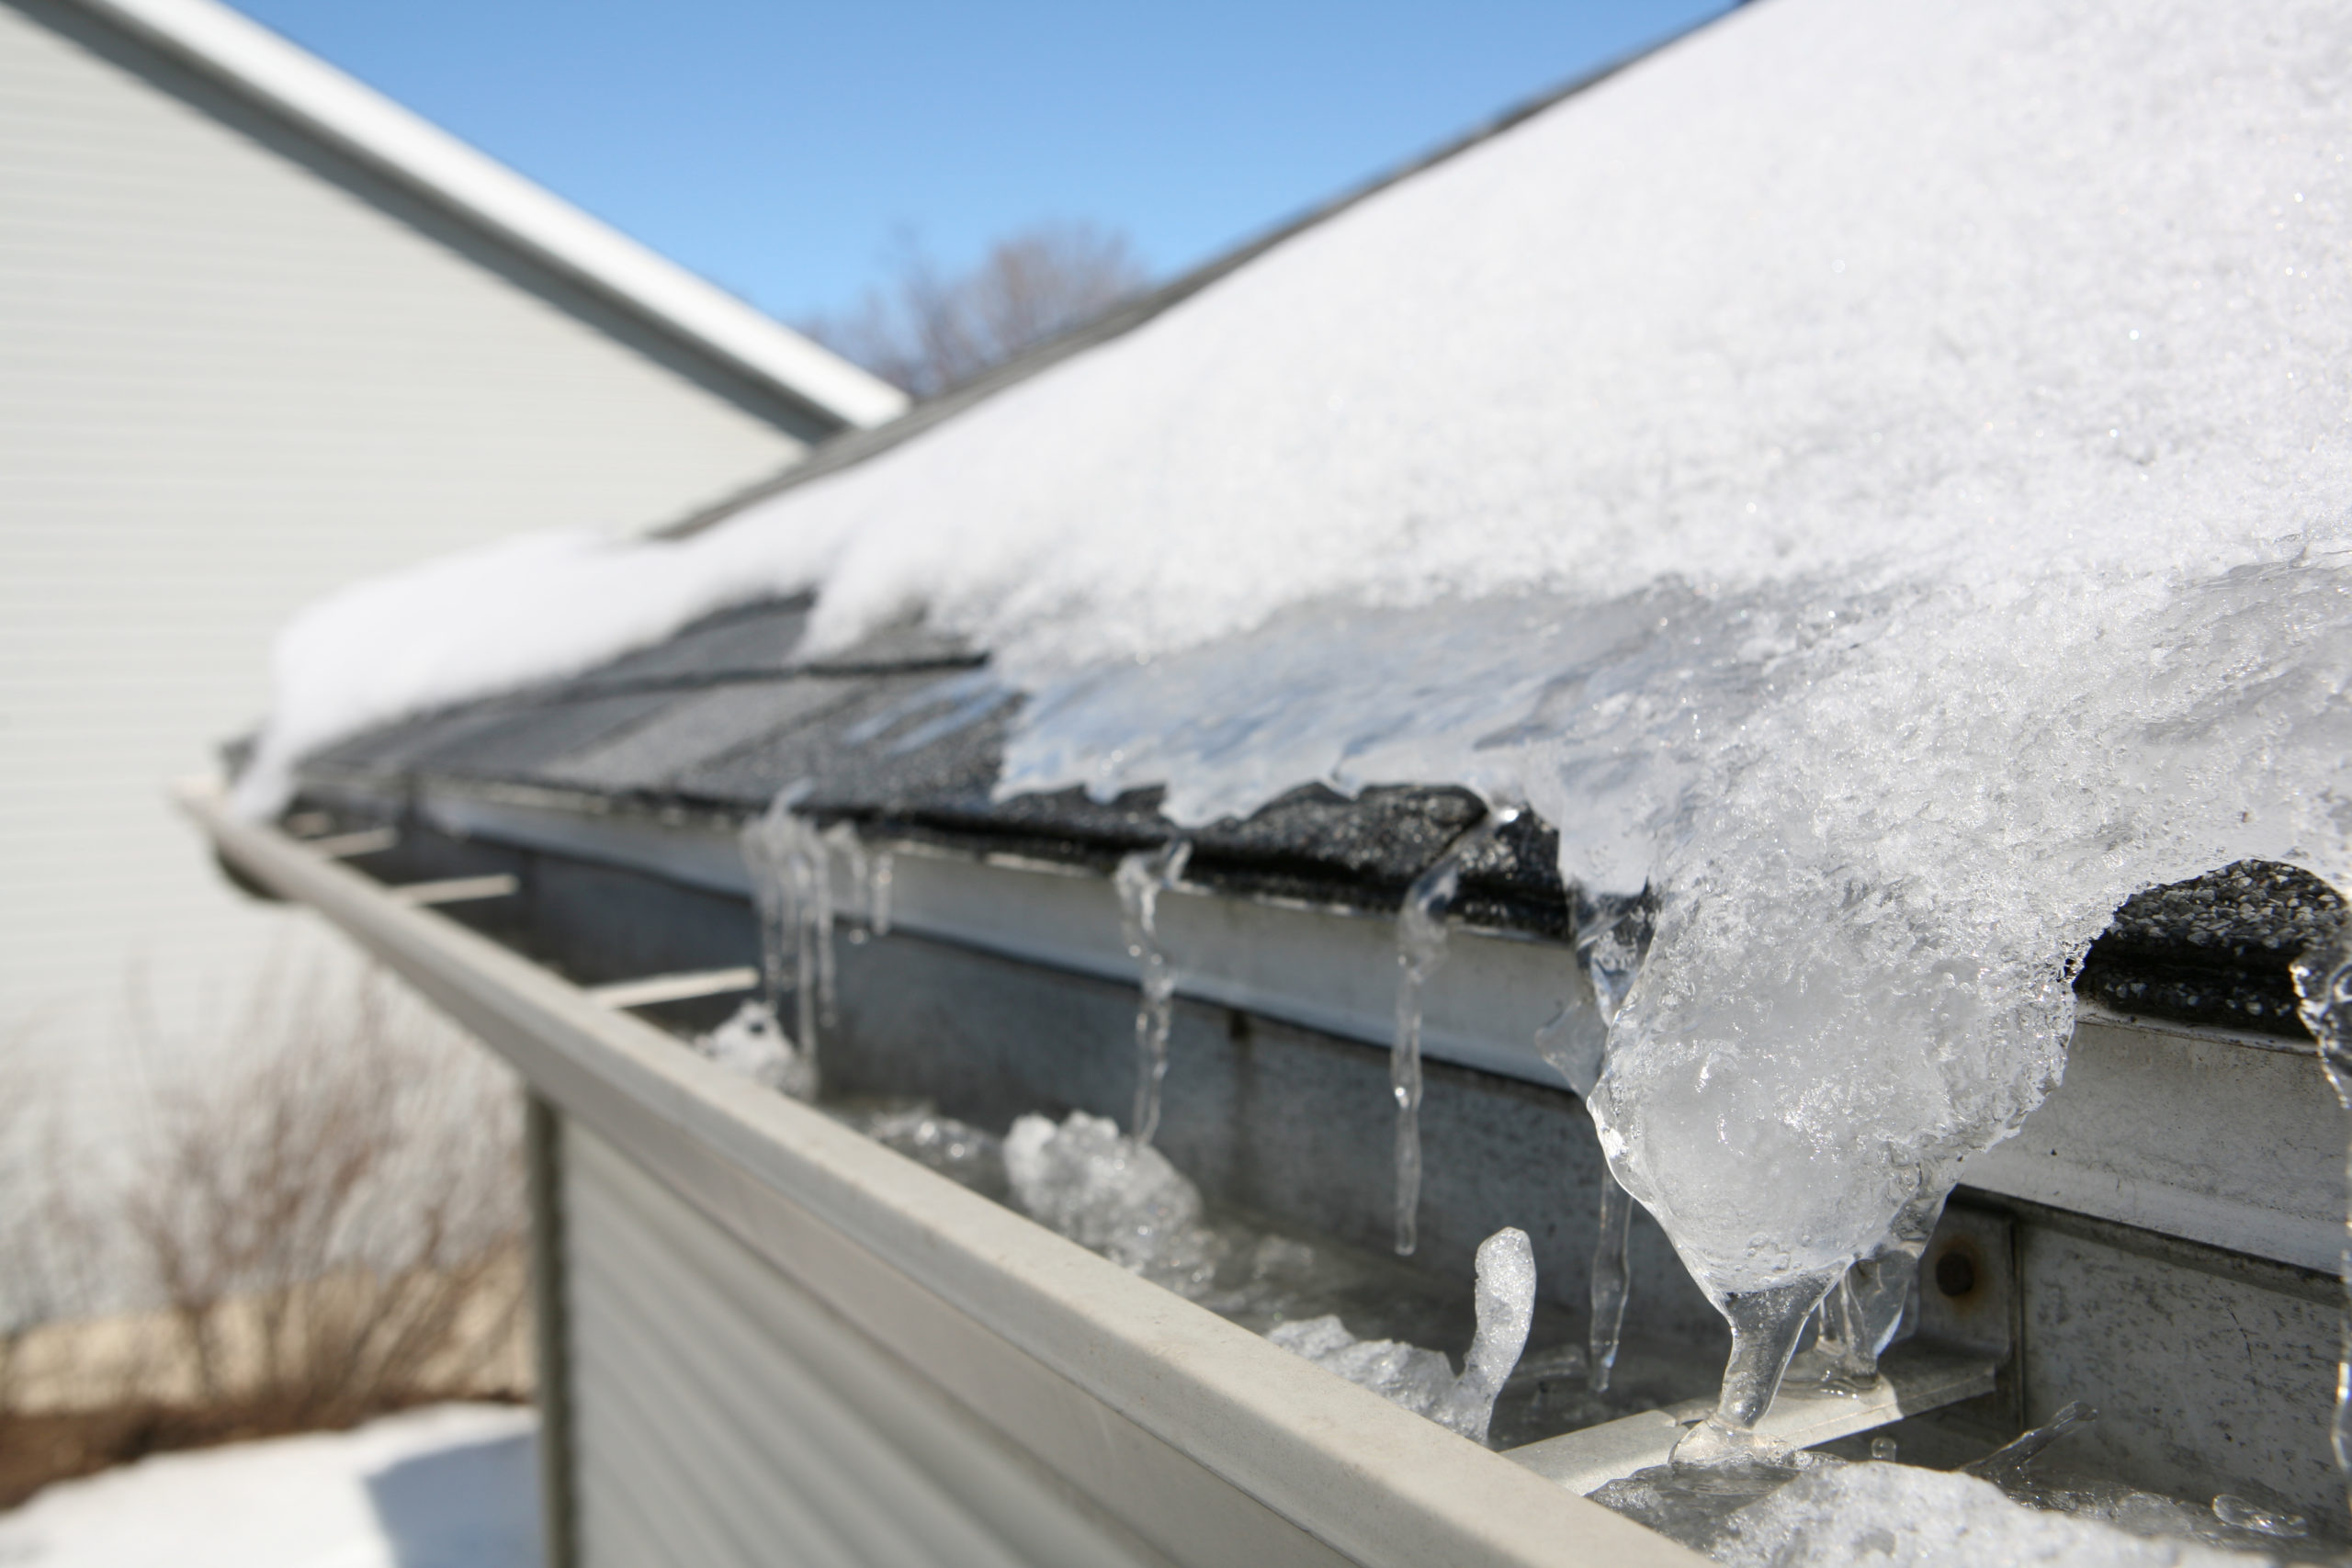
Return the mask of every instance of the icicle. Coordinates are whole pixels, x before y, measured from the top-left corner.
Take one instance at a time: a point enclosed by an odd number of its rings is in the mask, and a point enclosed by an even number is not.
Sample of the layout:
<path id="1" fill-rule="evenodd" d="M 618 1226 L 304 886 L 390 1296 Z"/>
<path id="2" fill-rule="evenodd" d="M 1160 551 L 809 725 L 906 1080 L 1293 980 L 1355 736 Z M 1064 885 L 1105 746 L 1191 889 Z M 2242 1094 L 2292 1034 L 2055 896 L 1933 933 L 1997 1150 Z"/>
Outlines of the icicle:
<path id="1" fill-rule="evenodd" d="M 836 908 L 832 894 L 831 856 L 838 854 L 847 863 L 851 886 L 863 893 L 866 885 L 866 853 L 853 823 L 843 820 L 823 829 L 817 850 L 817 878 L 820 890 L 819 901 L 819 998 L 822 1026 L 830 1031 L 838 1026 L 838 973 L 836 938 Z"/>
<path id="2" fill-rule="evenodd" d="M 813 1084 L 817 1068 L 820 1029 L 820 991 L 830 987 L 828 965 L 832 911 L 825 844 L 812 825 L 793 809 L 809 787 L 804 781 L 780 793 L 766 813 L 744 829 L 741 839 L 761 916 L 763 993 L 773 1010 L 782 991 L 786 945 L 792 949 L 796 1009 L 795 1044 Z"/>
<path id="3" fill-rule="evenodd" d="M 1396 1340 L 1360 1340 L 1336 1314 L 1283 1322 L 1267 1331 L 1270 1341 L 1476 1442 L 1487 1441 L 1496 1400 L 1518 1366 L 1532 1323 L 1536 1280 L 1532 1244 L 1525 1232 L 1507 1226 L 1484 1240 L 1476 1254 L 1476 1333 L 1458 1377 L 1444 1353 Z"/>
<path id="4" fill-rule="evenodd" d="M 1646 895 L 1637 897 L 1586 896 L 1580 890 L 1576 906 L 1576 948 L 1593 993 L 1603 1032 L 1598 1040 L 1568 1039 L 1566 1026 L 1576 1010 L 1567 1008 L 1537 1037 L 1538 1051 L 1568 1078 L 1578 1097 L 1588 1099 L 1606 1066 L 1606 1028 L 1613 1022 L 1646 954 L 1655 921 L 1655 906 Z M 1623 1317 L 1630 1292 L 1629 1240 L 1633 1199 L 1604 1165 L 1596 1237 L 1589 1279 L 1589 1376 L 1595 1393 L 1607 1391 L 1620 1348 Z"/>
<path id="5" fill-rule="evenodd" d="M 1422 1170 L 1419 1116 L 1422 1095 L 1422 991 L 1443 959 L 1447 940 L 1445 914 L 1457 893 L 1466 858 L 1521 814 L 1517 807 L 1497 810 L 1455 840 L 1408 889 L 1397 919 L 1397 958 L 1400 968 L 1391 1060 L 1391 1091 L 1396 1110 L 1395 1132 L 1395 1251 L 1400 1256 L 1411 1256 L 1418 1245 L 1418 1213 Z"/>
<path id="6" fill-rule="evenodd" d="M 1656 926 L 1657 904 L 1646 891 L 1639 896 L 1591 895 L 1578 889 L 1575 910 L 1575 948 L 1590 986 L 1604 1025 L 1612 1025 L 1645 961 Z"/>
<path id="7" fill-rule="evenodd" d="M 1442 913 L 1458 888 L 1461 862 L 1451 851 L 1418 880 L 1408 892 L 1398 917 L 1398 960 L 1401 970 L 1396 1006 L 1396 1025 L 1391 1062 L 1391 1089 L 1396 1111 L 1394 1137 L 1395 1190 L 1395 1251 L 1402 1257 L 1414 1253 L 1418 1244 L 1418 1211 L 1422 1168 L 1419 1118 L 1422 1091 L 1422 988 L 1442 957 L 1446 936 Z"/>
<path id="8" fill-rule="evenodd" d="M 1535 1265 L 1530 1237 L 1517 1227 L 1505 1227 L 1485 1239 L 1476 1253 L 1476 1331 L 1455 1389 L 1435 1417 L 1460 1434 L 1482 1444 L 1487 1440 L 1496 1401 L 1521 1359 L 1531 1326 L 1536 1283 Z"/>
<path id="9" fill-rule="evenodd" d="M 1634 1201 L 1603 1165 L 1598 1235 L 1592 1257 L 1589 1290 L 1589 1387 L 1596 1393 L 1607 1392 L 1620 1348 L 1623 1315 L 1630 1292 L 1628 1241 Z"/>
<path id="10" fill-rule="evenodd" d="M 1791 1456 L 1785 1448 L 1754 1430 L 1772 1402 L 1806 1322 L 1843 1274 L 1832 1269 L 1758 1291 L 1724 1292 L 1714 1302 L 1730 1325 L 1733 1342 L 1716 1411 L 1692 1428 L 1678 1444 L 1671 1457 L 1676 1467 L 1731 1468 L 1786 1463 Z"/>
<path id="11" fill-rule="evenodd" d="M 797 819 L 800 830 L 789 840 L 786 866 L 797 909 L 795 982 L 797 1037 L 802 1051 L 810 1061 L 815 1061 L 820 1043 L 822 935 L 830 933 L 831 919 L 829 879 L 822 874 L 822 848 L 807 824 Z"/>
<path id="12" fill-rule="evenodd" d="M 831 852 L 840 857 L 846 866 L 846 879 L 861 899 L 868 900 L 855 912 L 870 920 L 870 855 L 854 824 L 844 819 L 826 829 L 821 835 L 822 840 Z"/>
<path id="13" fill-rule="evenodd" d="M 891 931 L 893 888 L 895 874 L 895 853 L 884 848 L 873 855 L 870 866 L 870 879 L 867 891 L 867 919 L 872 934 L 877 937 L 888 936 Z"/>
<path id="14" fill-rule="evenodd" d="M 1961 1467 L 1961 1472 L 2003 1486 L 2016 1483 L 2029 1462 L 2060 1438 L 2079 1428 L 2088 1427 L 2098 1419 L 2098 1411 L 2077 1400 L 2062 1407 L 2045 1426 L 2030 1429 L 1992 1453 Z"/>
<path id="15" fill-rule="evenodd" d="M 1114 878 L 1121 904 L 1123 927 L 1128 953 L 1141 964 L 1141 997 L 1136 1021 L 1137 1081 L 1131 1134 L 1136 1143 L 1148 1145 L 1155 1136 L 1160 1112 L 1161 1089 L 1168 1066 L 1168 1043 L 1171 1026 L 1175 972 L 1156 933 L 1159 894 L 1180 880 L 1192 852 L 1191 840 L 1178 836 L 1157 850 L 1136 851 L 1123 858 Z"/>
<path id="16" fill-rule="evenodd" d="M 2352 1112 L 2352 931 L 2339 931 L 2334 940 L 2314 945 L 2298 959 L 2292 969 L 2301 1019 L 2318 1043 L 2321 1065 L 2345 1110 Z M 2331 1432 L 2334 1453 L 2340 1470 L 2352 1481 L 2352 1145 L 2346 1146 L 2346 1232 L 2340 1258 L 2340 1276 L 2346 1297 L 2340 1340 L 2335 1406 Z"/>
<path id="17" fill-rule="evenodd" d="M 764 814 L 744 825 L 738 840 L 748 870 L 760 926 L 763 998 L 773 1010 L 780 1004 L 785 980 L 786 955 L 801 917 L 790 864 L 795 843 L 806 829 L 791 809 L 810 787 L 805 779 L 780 792 Z"/>
<path id="18" fill-rule="evenodd" d="M 1849 1391 L 1867 1388 L 1878 1380 L 1877 1360 L 1895 1336 L 1924 1251 L 1943 1210 L 1946 1193 L 1939 1190 L 1921 1190 L 1898 1215 L 1889 1238 L 1871 1256 L 1855 1263 L 1823 1302 L 1823 1332 L 1812 1355 L 1820 1357 L 1820 1381 Z"/>

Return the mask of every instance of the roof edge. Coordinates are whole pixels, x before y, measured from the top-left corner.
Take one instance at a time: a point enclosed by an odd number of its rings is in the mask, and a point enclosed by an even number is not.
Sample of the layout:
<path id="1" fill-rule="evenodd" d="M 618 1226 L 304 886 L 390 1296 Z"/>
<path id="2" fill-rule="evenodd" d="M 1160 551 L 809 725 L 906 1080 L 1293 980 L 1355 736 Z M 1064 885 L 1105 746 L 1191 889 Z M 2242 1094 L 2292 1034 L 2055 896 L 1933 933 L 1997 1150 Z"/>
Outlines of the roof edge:
<path id="1" fill-rule="evenodd" d="M 894 420 L 908 405 L 903 393 L 521 175 L 394 101 L 217 0 L 71 0 L 86 13 L 188 63 L 300 129 L 377 168 L 516 249 L 609 297 L 695 349 L 854 429 L 870 428 Z"/>

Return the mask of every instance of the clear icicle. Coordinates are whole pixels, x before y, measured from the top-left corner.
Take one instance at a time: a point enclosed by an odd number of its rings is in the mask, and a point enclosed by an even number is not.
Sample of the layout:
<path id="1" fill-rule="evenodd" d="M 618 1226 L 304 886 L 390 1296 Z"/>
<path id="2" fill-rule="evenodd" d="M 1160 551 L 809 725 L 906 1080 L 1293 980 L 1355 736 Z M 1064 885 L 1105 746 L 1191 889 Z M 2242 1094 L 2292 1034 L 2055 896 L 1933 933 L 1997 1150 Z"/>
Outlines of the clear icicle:
<path id="1" fill-rule="evenodd" d="M 824 852 L 813 830 L 802 821 L 799 833 L 791 840 L 786 863 L 798 913 L 796 951 L 796 1019 L 798 1042 L 807 1057 L 813 1063 L 819 1049 L 823 977 L 823 956 L 829 952 L 831 920 L 829 879 L 824 874 Z"/>
<path id="2" fill-rule="evenodd" d="M 826 846 L 814 826 L 793 809 L 808 790 L 805 781 L 781 792 L 766 812 L 744 829 L 740 839 L 761 915 L 763 991 L 773 1010 L 784 987 L 785 954 L 791 951 L 796 1007 L 795 1045 L 812 1084 L 816 1077 L 820 1031 L 820 989 L 829 987 L 828 964 L 832 912 Z"/>
<path id="3" fill-rule="evenodd" d="M 867 891 L 867 920 L 873 935 L 879 937 L 889 935 L 892 920 L 892 900 L 895 874 L 895 853 L 888 849 L 882 849 L 873 854 L 870 864 L 870 879 Z"/>
<path id="4" fill-rule="evenodd" d="M 2345 1110 L 2352 1112 L 2352 930 L 2339 930 L 2333 940 L 2316 944 L 2299 957 L 2292 969 L 2301 1019 L 2318 1043 L 2321 1065 Z M 2335 1405 L 2331 1431 L 2333 1450 L 2340 1471 L 2352 1482 L 2352 1145 L 2346 1147 L 2346 1232 L 2340 1258 L 2340 1275 L 2346 1296 L 2340 1341 Z"/>
<path id="5" fill-rule="evenodd" d="M 1443 959 L 1447 942 L 1446 911 L 1456 896 L 1466 858 L 1521 814 L 1516 807 L 1495 812 L 1456 840 L 1408 889 L 1397 918 L 1397 958 L 1400 969 L 1391 1059 L 1391 1091 L 1396 1112 L 1395 1130 L 1395 1252 L 1409 1257 L 1418 1247 L 1418 1213 L 1422 1171 L 1419 1117 L 1422 1090 L 1422 990 Z"/>
<path id="6" fill-rule="evenodd" d="M 1634 897 L 1588 894 L 1578 890 L 1575 909 L 1575 946 L 1578 960 L 1591 986 L 1597 1008 L 1605 1025 L 1612 1025 L 1645 959 L 1656 927 L 1657 905 L 1648 892 Z"/>
<path id="7" fill-rule="evenodd" d="M 854 823 L 844 820 L 827 828 L 821 835 L 822 841 L 834 855 L 838 856 L 846 869 L 846 881 L 864 901 L 855 912 L 871 922 L 871 888 L 870 867 L 872 857 Z"/>
<path id="8" fill-rule="evenodd" d="M 1878 1380 L 1877 1360 L 1895 1337 L 1923 1254 L 1943 1210 L 1946 1194 L 1938 1185 L 1926 1184 L 1896 1218 L 1888 1240 L 1869 1257 L 1853 1264 L 1823 1302 L 1823 1332 L 1812 1356 L 1818 1355 L 1820 1380 L 1833 1386 L 1852 1390 L 1867 1388 Z"/>
<path id="9" fill-rule="evenodd" d="M 740 849 L 745 862 L 759 918 L 763 998 L 774 1010 L 786 988 L 786 958 L 797 929 L 800 910 L 790 866 L 794 845 L 805 829 L 791 808 L 808 790 L 805 780 L 779 793 L 764 814 L 745 824 L 739 836 Z"/>
<path id="10" fill-rule="evenodd" d="M 1646 895 L 1632 898 L 1580 895 L 1576 907 L 1576 948 L 1604 1029 L 1600 1039 L 1578 1047 L 1559 1036 L 1574 1010 L 1567 1010 L 1538 1039 L 1538 1050 L 1566 1077 L 1580 1098 L 1589 1098 L 1606 1064 L 1605 1030 L 1615 1019 L 1646 954 L 1655 922 L 1655 905 Z M 1604 1166 L 1589 1284 L 1589 1375 L 1593 1392 L 1607 1391 L 1620 1348 L 1623 1317 L 1630 1292 L 1629 1240 L 1633 1199 Z"/>
<path id="11" fill-rule="evenodd" d="M 1961 1467 L 1961 1472 L 2000 1485 L 2014 1484 L 2030 1461 L 2074 1430 L 2090 1426 L 2098 1419 L 2098 1411 L 2077 1400 L 2064 1406 L 2045 1425 L 2029 1430 L 1994 1452 Z"/>
<path id="12" fill-rule="evenodd" d="M 1716 1411 L 1691 1428 L 1676 1446 L 1671 1460 L 1677 1468 L 1740 1468 L 1787 1463 L 1789 1450 L 1754 1429 L 1773 1401 L 1804 1327 L 1844 1271 L 1832 1269 L 1757 1291 L 1723 1292 L 1714 1302 L 1730 1325 L 1733 1341 Z"/>
<path id="13" fill-rule="evenodd" d="M 839 985 L 836 938 L 836 904 L 832 894 L 831 858 L 838 855 L 846 863 L 851 886 L 864 892 L 866 883 L 866 852 L 853 823 L 842 820 L 822 830 L 817 849 L 819 980 L 820 1011 L 823 1027 L 831 1031 L 838 1026 Z"/>
<path id="14" fill-rule="evenodd" d="M 1628 1245 L 1633 1201 L 1604 1165 L 1598 1234 L 1592 1257 L 1589 1291 L 1589 1386 L 1596 1393 L 1607 1391 L 1620 1348 L 1623 1317 L 1630 1292 Z"/>
<path id="15" fill-rule="evenodd" d="M 1176 974 L 1156 931 L 1159 894 L 1180 880 L 1193 851 L 1190 840 L 1179 836 L 1158 849 L 1132 852 L 1122 859 L 1114 876 L 1127 951 L 1139 962 L 1141 995 L 1136 1022 L 1137 1077 L 1131 1135 L 1137 1144 L 1148 1145 L 1156 1134 L 1160 1113 L 1161 1089 L 1168 1067 L 1168 1044 L 1171 1025 Z"/>
<path id="16" fill-rule="evenodd" d="M 1422 1168 L 1419 1117 L 1422 1093 L 1422 989 L 1442 957 L 1447 936 L 1442 912 L 1459 888 L 1460 859 L 1450 851 L 1411 886 L 1400 909 L 1397 926 L 1399 977 L 1389 1082 L 1396 1112 L 1395 1127 L 1395 1252 L 1403 1257 L 1414 1252 L 1418 1244 L 1418 1212 Z"/>

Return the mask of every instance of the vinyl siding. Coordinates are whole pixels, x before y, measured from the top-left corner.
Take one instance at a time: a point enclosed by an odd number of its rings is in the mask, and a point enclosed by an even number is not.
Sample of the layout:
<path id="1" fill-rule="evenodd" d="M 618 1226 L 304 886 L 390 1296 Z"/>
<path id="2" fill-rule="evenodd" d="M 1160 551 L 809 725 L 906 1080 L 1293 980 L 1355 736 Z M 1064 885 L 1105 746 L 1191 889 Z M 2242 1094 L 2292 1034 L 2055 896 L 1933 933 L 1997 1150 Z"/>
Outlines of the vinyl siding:
<path id="1" fill-rule="evenodd" d="M 216 742 L 250 726 L 264 708 L 271 633 L 301 604 L 351 580 L 525 529 L 562 525 L 647 526 L 681 514 L 790 461 L 820 430 L 710 370 L 619 310 L 508 256 L 416 196 L 303 141 L 226 92 L 116 37 L 55 0 L 0 0 L 0 1045 L 27 1042 L 119 1112 L 157 1048 L 168 1067 L 220 1045 L 263 954 L 290 941 L 314 964 L 333 951 L 301 919 L 231 894 L 161 798 L 165 779 L 207 765 Z"/>
<path id="2" fill-rule="evenodd" d="M 1055 1481 L 1031 1467 L 913 1371 L 574 1121 L 560 1136 L 574 1494 L 582 1568 L 806 1564 L 830 1568 L 1014 1568 L 1019 1563 L 1136 1568 L 1153 1558 L 1076 1511 Z"/>

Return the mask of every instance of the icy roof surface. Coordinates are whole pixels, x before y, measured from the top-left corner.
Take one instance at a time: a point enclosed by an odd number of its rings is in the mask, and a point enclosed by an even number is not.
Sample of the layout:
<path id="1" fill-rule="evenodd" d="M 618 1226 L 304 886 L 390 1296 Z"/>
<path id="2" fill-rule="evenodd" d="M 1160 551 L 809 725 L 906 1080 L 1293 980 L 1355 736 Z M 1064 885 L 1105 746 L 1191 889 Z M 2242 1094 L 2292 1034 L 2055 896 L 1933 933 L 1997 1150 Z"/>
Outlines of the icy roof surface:
<path id="1" fill-rule="evenodd" d="M 520 786 L 581 798 L 581 810 L 758 817 L 783 788 L 806 782 L 799 809 L 823 822 L 854 821 L 862 832 L 933 840 L 970 852 L 1065 861 L 1107 874 L 1125 852 L 1159 844 L 1170 831 L 1155 789 L 1095 803 L 1075 790 L 991 798 L 1018 708 L 951 651 L 893 631 L 820 660 L 797 658 L 808 611 L 805 600 L 741 606 L 694 624 L 668 640 L 564 681 L 399 721 L 330 747 L 304 761 L 301 781 L 335 800 L 374 799 L 390 811 L 420 794 Z M 2251 861 L 2128 899 L 2090 952 L 2075 990 L 2121 1011 L 2306 1040 L 2288 966 L 2340 916 L 2340 903 L 2307 874 Z M 1349 799 L 1310 784 L 1240 818 L 1193 830 L 1184 880 L 1230 894 L 1394 913 L 1407 889 L 1481 816 L 1476 799 L 1457 787 L 1378 786 Z M 1567 892 L 1557 876 L 1557 830 L 1530 814 L 1463 854 L 1464 878 L 1447 913 L 1474 924 L 1560 940 L 1572 929 Z"/>
<path id="2" fill-rule="evenodd" d="M 689 542 L 658 547 L 539 540 L 347 594 L 291 627 L 254 800 L 266 805 L 288 757 L 392 715 L 587 666 L 723 604 L 816 585 L 815 642 L 836 647 L 912 607 L 994 651 L 1000 673 L 1034 694 L 1009 742 L 1001 791 L 1164 784 L 1179 821 L 1237 814 L 1298 784 L 1452 783 L 1528 800 L 1561 829 L 1561 871 L 1592 888 L 1661 892 L 1657 947 L 1616 1028 L 1596 1111 L 1617 1168 L 1712 1288 L 1741 1291 L 1833 1269 L 1882 1240 L 1891 1216 L 2021 1119 L 2055 1078 L 2072 1019 L 2066 968 L 2130 893 L 2254 855 L 2346 876 L 2351 681 L 2352 188 L 2346 170 L 2352 11 L 2288 0 L 1772 0 L 1307 231 L 1170 312 L 871 461 L 792 491 Z"/>

